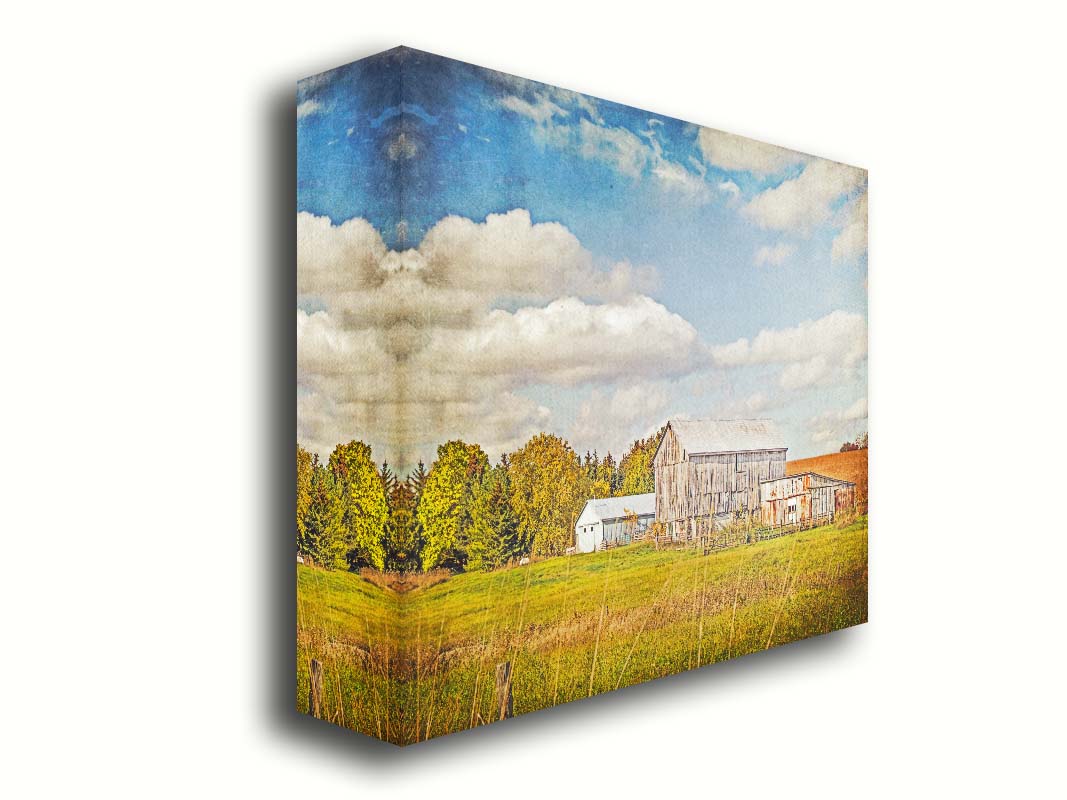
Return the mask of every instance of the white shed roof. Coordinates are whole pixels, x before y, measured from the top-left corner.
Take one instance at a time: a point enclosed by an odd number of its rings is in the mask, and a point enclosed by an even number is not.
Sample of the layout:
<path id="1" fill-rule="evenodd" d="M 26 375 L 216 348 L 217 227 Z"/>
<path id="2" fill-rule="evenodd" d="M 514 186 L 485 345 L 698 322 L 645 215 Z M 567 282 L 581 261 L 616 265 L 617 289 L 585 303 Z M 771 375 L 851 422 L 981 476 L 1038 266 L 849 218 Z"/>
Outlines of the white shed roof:
<path id="1" fill-rule="evenodd" d="M 638 516 L 655 515 L 655 492 L 651 493 L 589 500 L 581 517 L 587 517 L 587 512 L 591 511 L 595 519 L 603 520 L 623 518 L 633 512 Z"/>
<path id="2" fill-rule="evenodd" d="M 784 438 L 773 421 L 768 419 L 746 419 L 724 420 L 705 419 L 701 420 L 672 420 L 668 423 L 677 436 L 683 449 L 689 454 L 706 453 L 720 453 L 788 449 Z"/>

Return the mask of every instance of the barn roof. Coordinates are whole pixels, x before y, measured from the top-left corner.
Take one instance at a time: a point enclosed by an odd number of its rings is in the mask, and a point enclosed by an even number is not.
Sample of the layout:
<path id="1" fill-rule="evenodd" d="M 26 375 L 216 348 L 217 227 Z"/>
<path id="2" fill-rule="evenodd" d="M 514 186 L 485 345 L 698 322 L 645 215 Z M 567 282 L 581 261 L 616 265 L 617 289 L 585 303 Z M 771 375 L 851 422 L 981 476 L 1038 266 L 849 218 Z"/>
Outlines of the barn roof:
<path id="1" fill-rule="evenodd" d="M 826 486 L 833 486 L 840 485 L 855 486 L 855 483 L 844 479 L 823 475 L 809 470 L 804 472 L 794 473 L 777 478 L 771 478 L 760 480 L 759 484 L 770 483 L 804 477 L 805 475 L 810 476 L 815 480 L 815 487 Z"/>
<path id="2" fill-rule="evenodd" d="M 629 513 L 634 513 L 638 516 L 655 515 L 655 493 L 650 493 L 588 500 L 587 505 L 592 505 L 592 510 L 599 520 L 624 518 Z"/>
<path id="3" fill-rule="evenodd" d="M 741 419 L 725 420 L 703 419 L 699 420 L 672 420 L 668 423 L 678 438 L 683 449 L 689 454 L 739 452 L 763 450 L 778 450 L 787 448 L 784 438 L 773 421 L 768 419 Z"/>

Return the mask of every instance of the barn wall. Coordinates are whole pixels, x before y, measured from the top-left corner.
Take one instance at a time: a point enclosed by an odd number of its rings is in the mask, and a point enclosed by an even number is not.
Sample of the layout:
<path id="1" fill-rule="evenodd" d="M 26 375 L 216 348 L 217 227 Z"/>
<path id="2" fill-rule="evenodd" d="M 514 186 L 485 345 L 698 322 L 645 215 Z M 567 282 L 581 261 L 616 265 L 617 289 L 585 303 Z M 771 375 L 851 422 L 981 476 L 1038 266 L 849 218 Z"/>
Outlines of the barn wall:
<path id="1" fill-rule="evenodd" d="M 602 525 L 599 521 L 590 525 L 588 523 L 579 528 L 576 539 L 576 548 L 578 552 L 593 552 L 598 546 L 602 538 Z M 587 531 L 583 529 L 590 526 L 592 530 Z"/>
<path id="2" fill-rule="evenodd" d="M 696 521 L 719 515 L 730 515 L 743 510 L 754 513 L 760 508 L 760 481 L 780 478 L 785 475 L 786 450 L 782 449 L 747 452 L 691 455 L 684 452 L 672 428 L 668 428 L 654 461 L 656 501 L 656 520 L 664 524 L 669 535 L 689 537 L 695 534 Z"/>
<path id="3" fill-rule="evenodd" d="M 853 508 L 855 497 L 855 485 L 823 476 L 806 473 L 800 475 L 790 476 L 764 482 L 760 486 L 761 501 L 760 506 L 760 521 L 763 526 L 777 526 L 789 524 L 789 500 L 796 500 L 796 523 L 833 516 L 840 511 Z"/>
<path id="4" fill-rule="evenodd" d="M 616 545 L 629 544 L 633 539 L 634 535 L 645 531 L 654 518 L 650 515 L 639 516 L 636 520 L 623 518 L 604 521 L 602 538 L 595 543 L 598 549 L 602 546 L 600 542 Z"/>

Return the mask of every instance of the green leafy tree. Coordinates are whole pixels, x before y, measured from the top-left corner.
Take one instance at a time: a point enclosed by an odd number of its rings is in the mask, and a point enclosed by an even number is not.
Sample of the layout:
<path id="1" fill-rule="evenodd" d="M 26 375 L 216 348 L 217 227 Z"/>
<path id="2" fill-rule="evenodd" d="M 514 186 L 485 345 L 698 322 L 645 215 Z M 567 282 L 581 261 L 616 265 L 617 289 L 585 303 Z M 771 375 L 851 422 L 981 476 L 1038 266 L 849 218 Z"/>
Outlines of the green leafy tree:
<path id="1" fill-rule="evenodd" d="M 305 534 L 306 519 L 311 501 L 312 457 L 310 453 L 297 444 L 296 449 L 296 520 L 298 543 Z"/>
<path id="2" fill-rule="evenodd" d="M 422 534 L 421 564 L 425 571 L 441 565 L 455 570 L 464 568 L 471 525 L 471 510 L 475 488 L 480 482 L 489 465 L 487 456 L 478 445 L 456 440 L 437 447 L 437 458 L 426 477 L 418 503 L 416 514 Z"/>
<path id="3" fill-rule="evenodd" d="M 620 463 L 621 477 L 616 488 L 616 496 L 621 496 L 647 493 L 655 491 L 653 460 L 656 449 L 666 429 L 665 426 L 650 437 L 634 441 L 629 451 Z"/>
<path id="4" fill-rule="evenodd" d="M 520 548 L 535 555 L 546 556 L 562 554 L 573 541 L 573 524 L 589 494 L 590 484 L 579 458 L 566 441 L 557 436 L 541 433 L 534 437 L 511 457 L 509 470 L 512 504 L 516 518 L 517 538 Z"/>
<path id="5" fill-rule="evenodd" d="M 385 549 L 383 544 L 385 524 L 388 516 L 388 510 L 383 482 L 372 460 L 370 447 L 361 441 L 354 441 L 336 446 L 329 459 L 329 468 L 338 484 L 344 513 L 348 564 L 354 569 L 363 566 L 371 566 L 378 569 L 384 568 Z"/>
<path id="6" fill-rule="evenodd" d="M 347 541 L 344 520 L 344 508 L 338 483 L 333 473 L 320 464 L 316 455 L 311 460 L 308 487 L 308 504 L 298 542 L 300 551 L 320 566 L 331 568 L 342 568 L 346 566 Z"/>

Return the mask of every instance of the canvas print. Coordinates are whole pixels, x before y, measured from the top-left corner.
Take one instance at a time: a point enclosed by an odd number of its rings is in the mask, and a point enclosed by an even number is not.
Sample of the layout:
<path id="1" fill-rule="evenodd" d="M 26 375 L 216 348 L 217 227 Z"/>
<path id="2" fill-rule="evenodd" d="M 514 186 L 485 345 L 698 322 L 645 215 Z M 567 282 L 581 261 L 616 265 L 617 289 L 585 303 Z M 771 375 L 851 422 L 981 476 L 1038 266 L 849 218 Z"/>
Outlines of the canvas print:
<path id="1" fill-rule="evenodd" d="M 859 168 L 404 47 L 301 80 L 297 89 L 297 181 L 296 704 L 301 712 L 397 744 L 415 743 L 853 626 L 867 621 L 867 173 Z M 692 115 L 714 120 L 714 102 L 695 96 Z"/>

